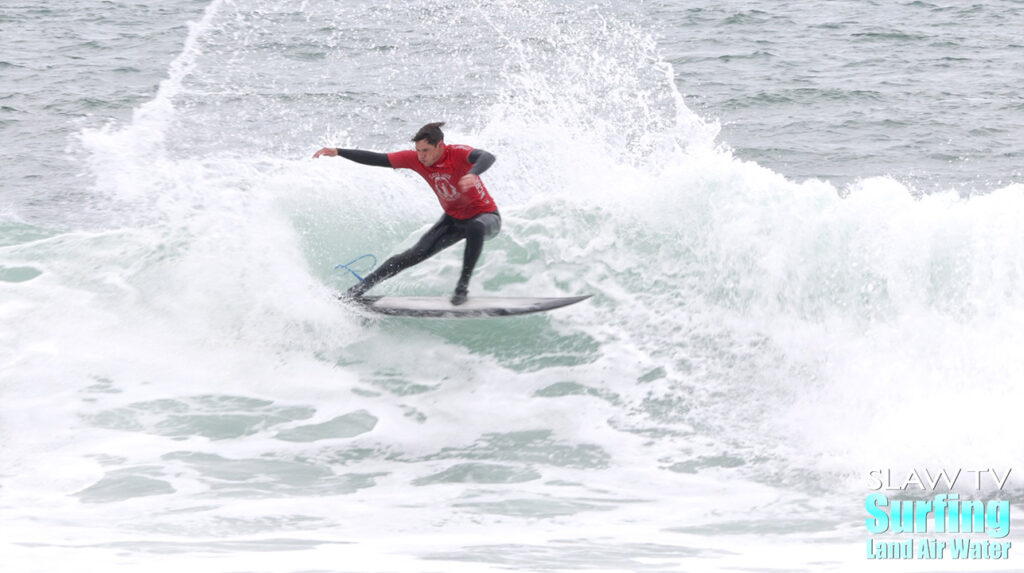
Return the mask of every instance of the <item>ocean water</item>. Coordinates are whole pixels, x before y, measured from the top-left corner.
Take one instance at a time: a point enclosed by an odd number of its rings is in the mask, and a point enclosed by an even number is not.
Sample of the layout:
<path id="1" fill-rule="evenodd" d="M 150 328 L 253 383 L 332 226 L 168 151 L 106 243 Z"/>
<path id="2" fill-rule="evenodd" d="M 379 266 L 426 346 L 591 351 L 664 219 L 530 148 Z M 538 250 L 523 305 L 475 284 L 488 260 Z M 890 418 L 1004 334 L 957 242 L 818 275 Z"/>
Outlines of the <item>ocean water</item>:
<path id="1" fill-rule="evenodd" d="M 1009 559 L 866 560 L 865 497 L 882 471 L 900 484 L 911 471 L 963 470 L 962 495 L 1011 501 L 1011 543 L 1020 529 L 1024 318 L 1024 98 L 1017 85 L 1024 69 L 1024 3 L 1009 0 L 769 2 L 513 0 L 312 3 L 263 0 L 85 1 L 68 5 L 9 0 L 0 6 L 0 568 L 12 572 L 175 571 L 253 573 L 484 571 L 1024 571 L 1013 549 Z M 323 145 L 402 150 L 420 124 L 444 119 L 448 140 L 492 151 L 499 160 L 484 177 L 504 215 L 503 233 L 488 243 L 473 282 L 473 294 L 595 295 L 584 303 L 542 315 L 480 321 L 376 319 L 339 304 L 333 296 L 353 280 L 334 266 L 370 252 L 381 258 L 409 245 L 439 216 L 436 201 L 416 175 L 310 156 Z M 462 252 L 457 246 L 379 286 L 380 293 L 448 293 L 457 278 Z M 1012 473 L 1002 490 L 967 487 L 981 469 Z"/>

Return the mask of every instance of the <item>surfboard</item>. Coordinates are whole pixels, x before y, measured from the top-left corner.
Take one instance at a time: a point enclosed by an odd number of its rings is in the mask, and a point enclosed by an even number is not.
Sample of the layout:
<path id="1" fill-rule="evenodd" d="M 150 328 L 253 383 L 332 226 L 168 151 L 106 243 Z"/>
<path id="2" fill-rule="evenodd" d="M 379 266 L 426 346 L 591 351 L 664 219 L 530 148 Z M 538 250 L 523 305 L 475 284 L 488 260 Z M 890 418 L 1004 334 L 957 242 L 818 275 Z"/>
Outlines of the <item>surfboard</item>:
<path id="1" fill-rule="evenodd" d="M 452 305 L 449 296 L 371 296 L 352 300 L 371 312 L 394 316 L 417 317 L 452 318 L 492 317 L 521 315 L 547 311 L 567 306 L 588 299 L 593 295 L 566 297 L 471 297 L 461 305 Z"/>

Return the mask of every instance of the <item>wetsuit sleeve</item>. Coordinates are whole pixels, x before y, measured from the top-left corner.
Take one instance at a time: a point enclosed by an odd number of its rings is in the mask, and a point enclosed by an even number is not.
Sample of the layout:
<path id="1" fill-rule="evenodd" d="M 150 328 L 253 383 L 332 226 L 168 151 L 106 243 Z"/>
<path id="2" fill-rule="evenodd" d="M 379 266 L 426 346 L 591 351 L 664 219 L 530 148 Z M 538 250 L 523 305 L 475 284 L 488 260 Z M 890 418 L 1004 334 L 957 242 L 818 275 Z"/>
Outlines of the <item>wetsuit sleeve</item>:
<path id="1" fill-rule="evenodd" d="M 496 159 L 494 155 L 486 151 L 479 149 L 474 149 L 469 153 L 468 158 L 469 162 L 473 165 L 468 173 L 476 175 L 479 175 L 483 173 L 492 166 Z"/>
<path id="2" fill-rule="evenodd" d="M 338 156 L 345 158 L 354 162 L 370 166 L 387 167 L 393 167 L 387 155 L 388 154 L 355 149 L 347 149 L 337 148 Z"/>

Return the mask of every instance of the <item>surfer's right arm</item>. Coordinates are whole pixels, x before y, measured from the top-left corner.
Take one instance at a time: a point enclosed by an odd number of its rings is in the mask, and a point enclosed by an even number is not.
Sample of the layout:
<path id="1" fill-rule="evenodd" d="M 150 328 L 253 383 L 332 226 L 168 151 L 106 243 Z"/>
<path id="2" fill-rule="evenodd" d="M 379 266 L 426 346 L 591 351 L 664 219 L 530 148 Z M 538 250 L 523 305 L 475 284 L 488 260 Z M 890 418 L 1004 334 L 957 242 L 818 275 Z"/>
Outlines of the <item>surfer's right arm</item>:
<path id="1" fill-rule="evenodd" d="M 361 164 L 373 166 L 386 167 L 393 167 L 386 153 L 382 153 L 355 149 L 331 148 L 325 147 L 315 153 L 313 157 L 328 156 L 330 157 L 339 156 Z"/>

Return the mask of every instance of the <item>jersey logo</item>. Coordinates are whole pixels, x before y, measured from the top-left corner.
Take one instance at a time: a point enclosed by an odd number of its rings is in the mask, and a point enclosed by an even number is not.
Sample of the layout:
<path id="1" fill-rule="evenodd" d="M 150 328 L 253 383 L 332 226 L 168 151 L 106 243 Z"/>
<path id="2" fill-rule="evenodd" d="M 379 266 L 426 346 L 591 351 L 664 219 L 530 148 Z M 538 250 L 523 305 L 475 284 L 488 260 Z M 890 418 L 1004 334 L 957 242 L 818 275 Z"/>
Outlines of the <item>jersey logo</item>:
<path id="1" fill-rule="evenodd" d="M 446 201 L 451 201 L 458 197 L 459 192 L 456 186 L 452 183 L 450 174 L 434 173 L 430 174 L 432 186 L 439 197 Z"/>

